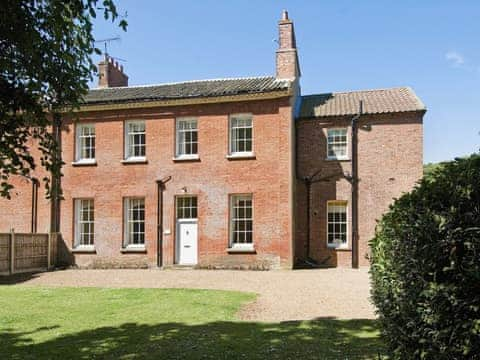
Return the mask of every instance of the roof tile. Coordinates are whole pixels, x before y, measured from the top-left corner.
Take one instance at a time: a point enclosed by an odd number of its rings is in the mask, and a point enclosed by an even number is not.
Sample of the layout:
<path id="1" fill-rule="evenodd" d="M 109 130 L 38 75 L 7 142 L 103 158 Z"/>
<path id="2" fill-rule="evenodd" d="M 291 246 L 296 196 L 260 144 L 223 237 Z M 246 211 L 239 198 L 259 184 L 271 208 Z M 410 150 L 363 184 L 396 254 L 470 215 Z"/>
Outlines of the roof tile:
<path id="1" fill-rule="evenodd" d="M 285 90 L 289 90 L 291 86 L 291 81 L 280 79 L 273 77 L 252 77 L 248 78 L 218 79 L 193 81 L 143 86 L 115 87 L 90 90 L 84 98 L 84 104 L 91 104 L 150 101 L 208 97 L 227 96 L 257 93 L 262 93 Z"/>
<path id="2" fill-rule="evenodd" d="M 302 101 L 300 113 L 300 118 L 354 115 L 359 112 L 359 101 L 363 100 L 363 113 L 368 114 L 391 113 L 399 112 L 420 111 L 426 110 L 425 106 L 410 87 L 406 87 L 397 88 L 370 90 L 354 91 L 350 92 L 328 93 L 314 95 L 302 96 Z"/>

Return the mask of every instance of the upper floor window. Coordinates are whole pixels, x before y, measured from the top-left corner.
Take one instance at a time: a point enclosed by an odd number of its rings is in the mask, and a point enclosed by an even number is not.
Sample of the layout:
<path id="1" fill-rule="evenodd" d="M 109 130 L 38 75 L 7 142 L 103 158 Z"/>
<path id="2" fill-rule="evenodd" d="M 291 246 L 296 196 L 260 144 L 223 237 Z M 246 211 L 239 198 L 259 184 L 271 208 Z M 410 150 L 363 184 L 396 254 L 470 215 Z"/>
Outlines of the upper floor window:
<path id="1" fill-rule="evenodd" d="M 230 198 L 230 248 L 253 248 L 253 209 L 252 194 L 246 194 L 244 195 L 232 195 Z"/>
<path id="2" fill-rule="evenodd" d="M 347 128 L 341 128 L 339 129 L 327 129 L 327 159 L 348 159 L 347 140 Z"/>
<path id="3" fill-rule="evenodd" d="M 253 120 L 251 114 L 240 114 L 238 115 L 231 115 L 229 123 L 229 149 L 230 155 L 251 155 L 253 152 Z"/>
<path id="4" fill-rule="evenodd" d="M 198 135 L 197 120 L 192 118 L 188 119 L 180 119 L 182 118 L 176 120 L 176 158 L 193 158 L 198 156 Z"/>
<path id="5" fill-rule="evenodd" d="M 327 245 L 330 247 L 347 247 L 347 202 L 343 201 L 329 201 L 327 204 Z"/>
<path id="6" fill-rule="evenodd" d="M 145 121 L 126 121 L 125 124 L 125 156 L 126 160 L 140 160 L 145 159 L 146 149 L 146 142 Z"/>
<path id="7" fill-rule="evenodd" d="M 75 232 L 74 245 L 76 248 L 81 247 L 94 247 L 94 199 L 77 199 L 74 201 L 75 211 Z"/>
<path id="8" fill-rule="evenodd" d="M 95 162 L 95 124 L 77 124 L 76 133 L 76 151 L 75 162 Z"/>

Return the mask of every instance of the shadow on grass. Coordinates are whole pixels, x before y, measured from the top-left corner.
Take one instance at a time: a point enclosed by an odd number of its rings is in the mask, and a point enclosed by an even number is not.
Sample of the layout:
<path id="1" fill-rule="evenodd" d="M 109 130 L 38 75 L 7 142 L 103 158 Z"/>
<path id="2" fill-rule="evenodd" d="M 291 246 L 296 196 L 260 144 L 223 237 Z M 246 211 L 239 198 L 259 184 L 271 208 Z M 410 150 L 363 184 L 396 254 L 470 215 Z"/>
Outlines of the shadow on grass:
<path id="1" fill-rule="evenodd" d="M 152 325 L 126 323 L 118 327 L 105 327 L 53 337 L 47 336 L 45 341 L 33 342 L 32 333 L 38 339 L 43 337 L 37 332 L 47 332 L 52 331 L 56 334 L 61 334 L 59 327 L 41 328 L 29 333 L 19 333 L 12 330 L 4 330 L 0 335 L 0 359 L 89 359 L 93 358 L 108 359 L 296 359 L 375 359 L 384 351 L 374 320 L 347 320 L 321 319 L 312 321 L 295 321 L 280 323 L 220 322 L 192 325 L 177 323 L 167 323 Z"/>

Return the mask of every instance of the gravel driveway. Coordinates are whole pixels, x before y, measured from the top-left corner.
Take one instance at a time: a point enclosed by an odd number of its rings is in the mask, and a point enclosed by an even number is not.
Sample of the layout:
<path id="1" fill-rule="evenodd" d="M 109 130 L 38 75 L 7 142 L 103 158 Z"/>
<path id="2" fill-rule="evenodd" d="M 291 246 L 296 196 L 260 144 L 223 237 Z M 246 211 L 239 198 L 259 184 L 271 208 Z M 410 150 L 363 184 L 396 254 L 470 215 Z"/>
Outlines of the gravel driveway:
<path id="1" fill-rule="evenodd" d="M 69 286 L 92 287 L 192 288 L 231 290 L 254 292 L 258 294 L 257 300 L 253 303 L 246 305 L 239 316 L 244 320 L 263 321 L 275 321 L 308 320 L 323 317 L 331 317 L 349 319 L 363 319 L 374 318 L 373 306 L 369 303 L 369 282 L 368 269 L 364 268 L 358 270 L 337 268 L 335 269 L 260 271 L 198 270 L 155 270 L 66 270 L 37 274 L 23 279 L 22 286 Z"/>

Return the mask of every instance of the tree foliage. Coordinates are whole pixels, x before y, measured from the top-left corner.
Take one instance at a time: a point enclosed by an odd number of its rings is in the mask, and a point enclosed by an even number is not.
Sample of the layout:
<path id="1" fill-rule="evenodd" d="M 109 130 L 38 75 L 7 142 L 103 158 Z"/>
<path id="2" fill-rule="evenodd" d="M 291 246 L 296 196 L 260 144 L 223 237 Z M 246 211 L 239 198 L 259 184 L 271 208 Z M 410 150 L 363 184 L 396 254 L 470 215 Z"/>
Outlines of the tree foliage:
<path id="1" fill-rule="evenodd" d="M 97 70 L 90 57 L 95 53 L 101 53 L 95 46 L 93 35 L 93 22 L 99 12 L 103 15 L 104 19 L 115 23 L 125 30 L 127 25 L 125 19 L 119 16 L 113 0 L 72 0 L 68 1 L 52 0 L 9 0 L 1 2 L 0 11 L 0 196 L 8 197 L 12 186 L 10 180 L 12 175 L 30 176 L 36 165 L 29 148 L 29 139 L 35 139 L 41 152 L 41 163 L 47 170 L 59 176 L 62 161 L 54 155 L 59 147 L 50 131 L 54 115 L 67 112 L 78 106 L 81 98 L 88 91 L 88 82 Z"/>
<path id="2" fill-rule="evenodd" d="M 475 154 L 470 157 L 443 164 L 425 177 L 413 191 L 396 200 L 378 226 L 375 238 L 371 241 L 372 253 L 371 275 L 373 284 L 372 297 L 377 309 L 383 333 L 394 359 L 474 359 L 480 357 L 480 154 Z"/>

